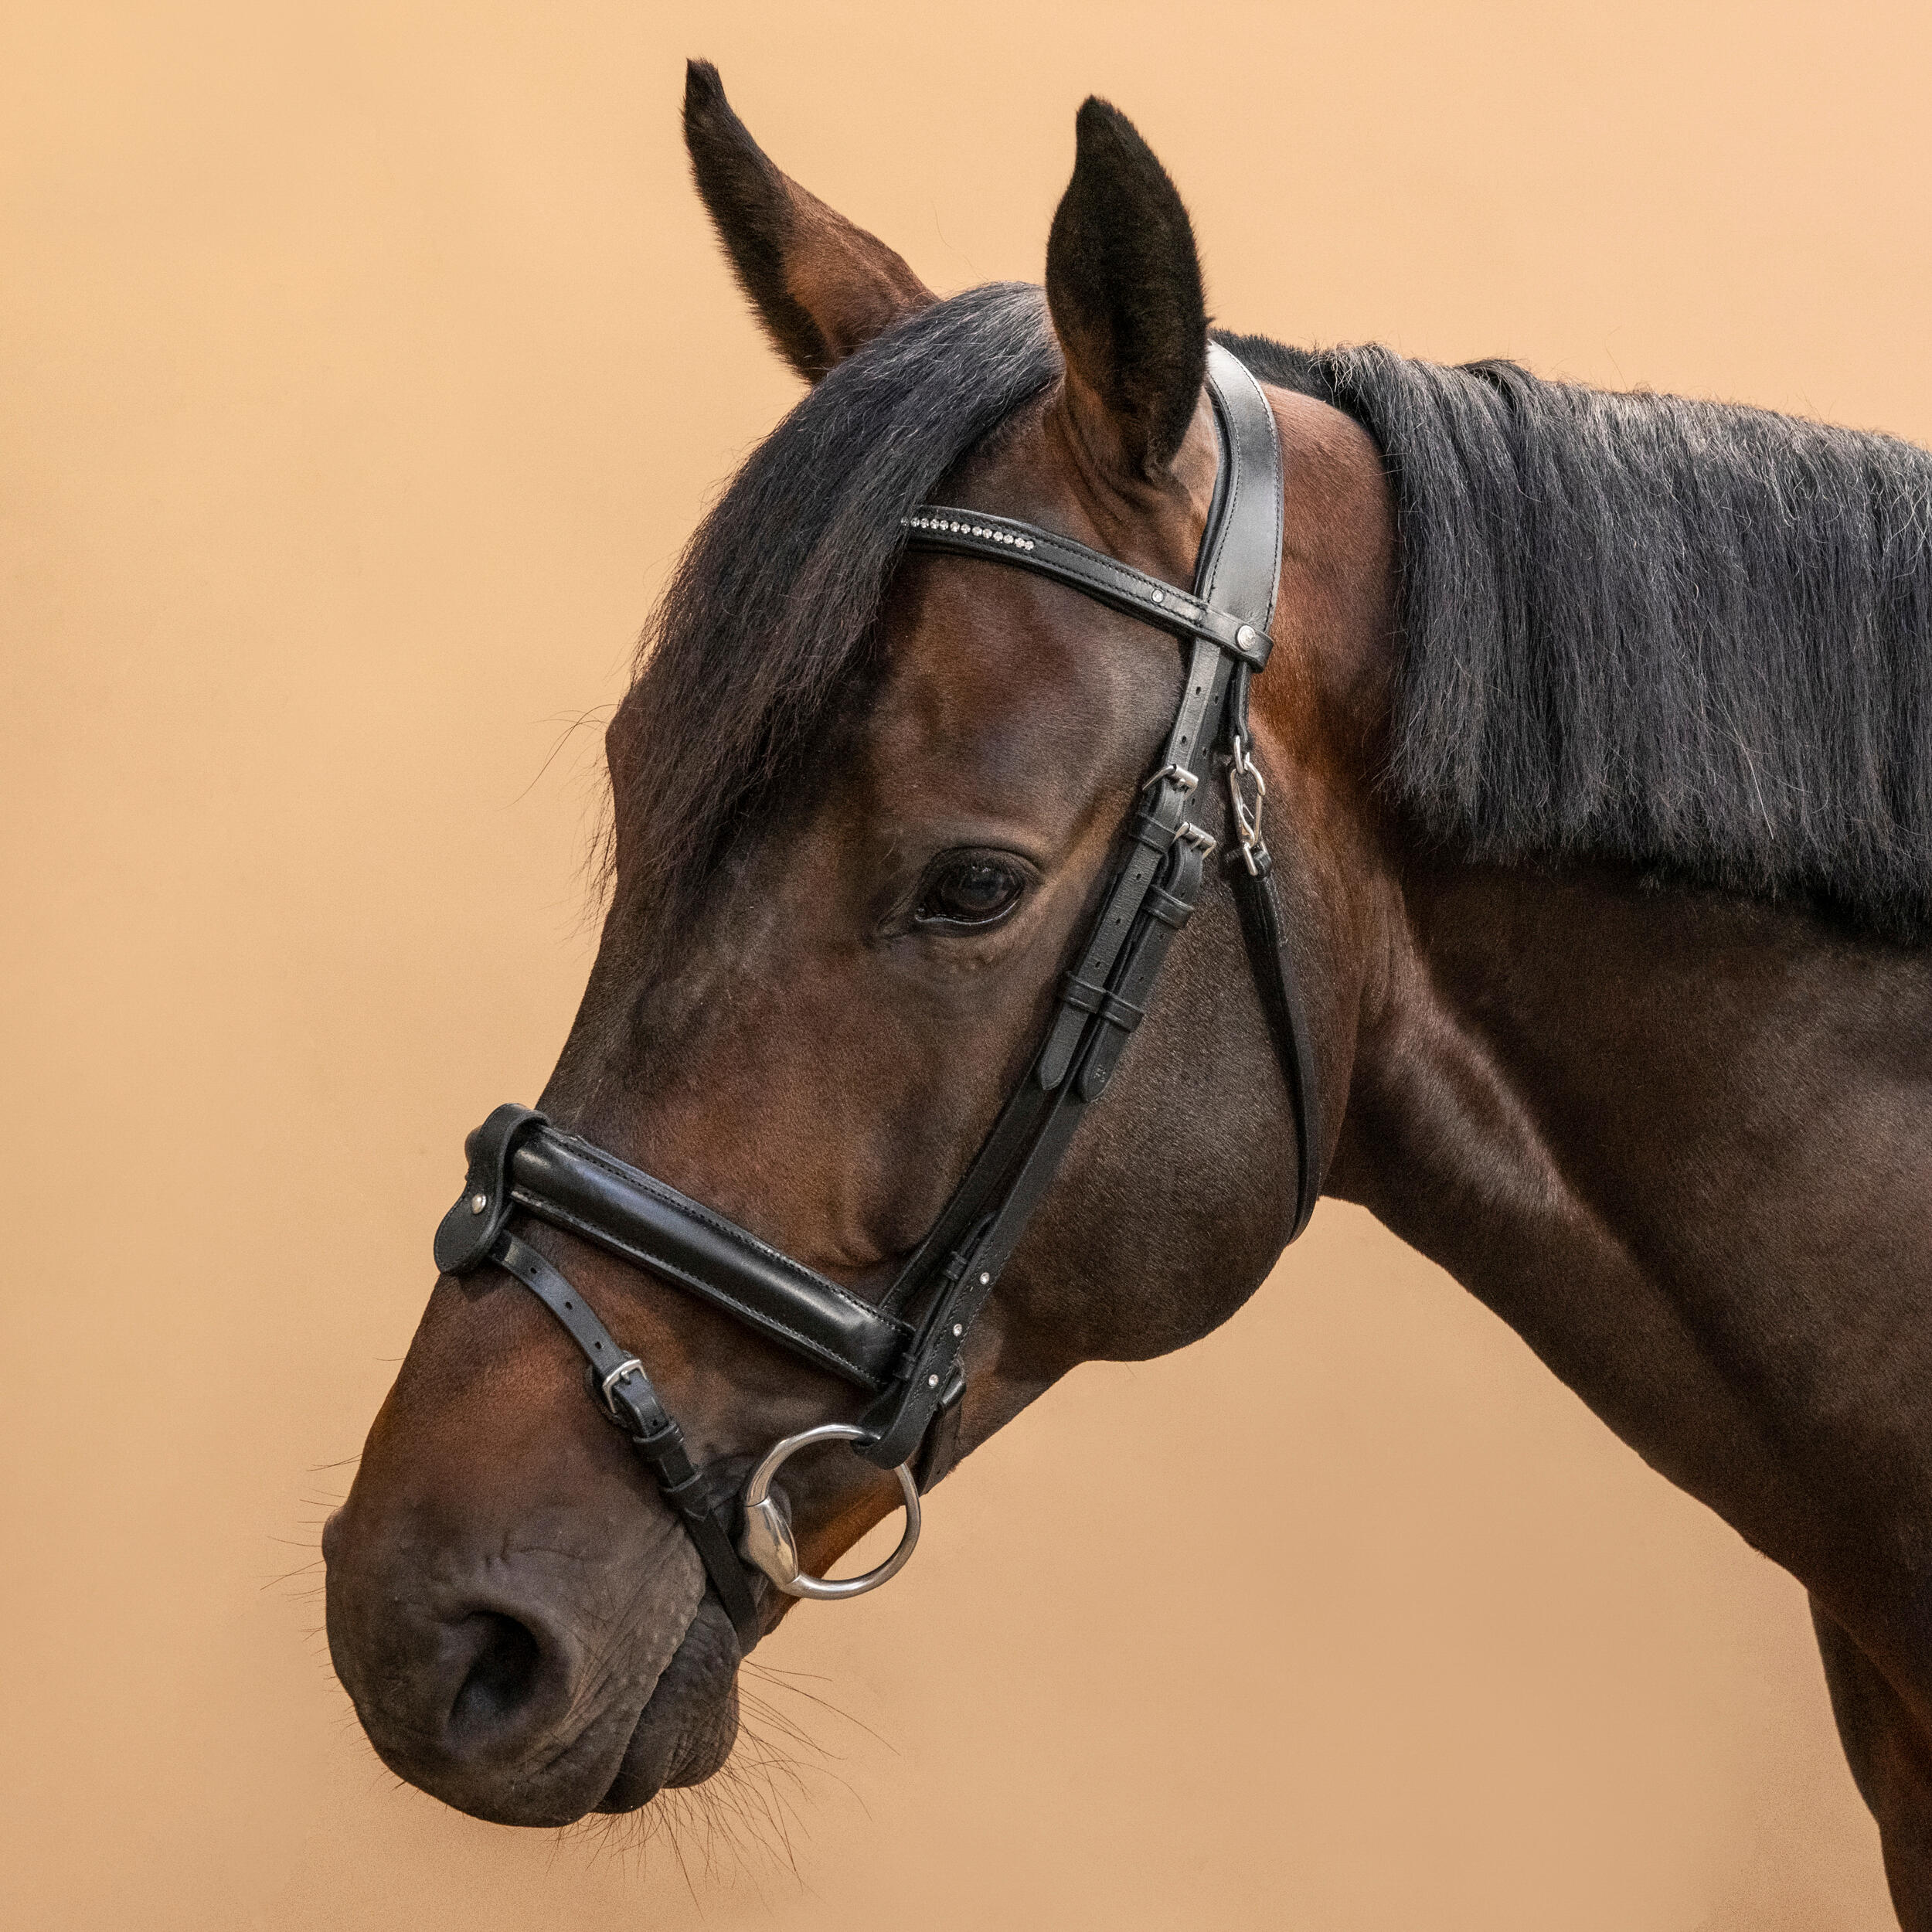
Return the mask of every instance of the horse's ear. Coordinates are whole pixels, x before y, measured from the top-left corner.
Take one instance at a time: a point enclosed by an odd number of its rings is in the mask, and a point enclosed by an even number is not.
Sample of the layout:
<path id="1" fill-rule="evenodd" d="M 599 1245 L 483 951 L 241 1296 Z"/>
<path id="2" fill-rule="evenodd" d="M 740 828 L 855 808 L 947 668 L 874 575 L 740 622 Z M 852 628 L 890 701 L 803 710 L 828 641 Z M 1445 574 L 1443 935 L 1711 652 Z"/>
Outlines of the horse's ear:
<path id="1" fill-rule="evenodd" d="M 730 107 L 715 66 L 695 60 L 688 63 L 683 126 L 696 185 L 743 287 L 775 345 L 798 372 L 811 383 L 895 322 L 936 299 L 897 253 L 842 217 L 776 168 Z"/>
<path id="2" fill-rule="evenodd" d="M 1066 403 L 1085 443 L 1119 471 L 1147 481 L 1162 481 L 1193 417 L 1205 378 L 1208 320 L 1192 225 L 1175 187 L 1131 122 L 1106 101 L 1090 97 L 1077 114 L 1075 170 L 1052 223 L 1046 257 L 1047 301 L 1066 363 Z"/>

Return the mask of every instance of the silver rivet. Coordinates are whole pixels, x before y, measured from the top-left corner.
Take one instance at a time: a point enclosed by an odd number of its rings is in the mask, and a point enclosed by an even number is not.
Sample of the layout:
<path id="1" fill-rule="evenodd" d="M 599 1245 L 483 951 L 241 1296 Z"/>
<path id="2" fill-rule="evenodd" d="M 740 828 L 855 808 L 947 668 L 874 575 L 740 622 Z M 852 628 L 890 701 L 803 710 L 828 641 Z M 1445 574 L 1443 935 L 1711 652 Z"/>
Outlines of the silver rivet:
<path id="1" fill-rule="evenodd" d="M 1151 601 L 1158 605 L 1164 604 L 1165 600 L 1163 593 L 1158 590 L 1151 593 Z"/>
<path id="2" fill-rule="evenodd" d="M 991 1279 L 990 1273 L 982 1272 L 979 1277 L 980 1284 L 983 1286 L 989 1285 Z"/>
<path id="3" fill-rule="evenodd" d="M 955 1338 L 963 1338 L 963 1325 L 957 1324 L 953 1325 L 952 1333 Z"/>
<path id="4" fill-rule="evenodd" d="M 1257 634 L 1253 627 L 1243 624 L 1237 631 L 1236 640 L 1237 645 L 1244 648 L 1251 648 L 1257 641 Z"/>
<path id="5" fill-rule="evenodd" d="M 488 1206 L 488 1198 L 485 1193 L 478 1192 L 472 1196 L 469 1203 L 470 1209 L 473 1216 L 479 1216 L 484 1213 Z"/>
<path id="6" fill-rule="evenodd" d="M 937 1374 L 932 1374 L 928 1376 L 928 1387 L 935 1389 L 939 1386 L 939 1378 Z"/>

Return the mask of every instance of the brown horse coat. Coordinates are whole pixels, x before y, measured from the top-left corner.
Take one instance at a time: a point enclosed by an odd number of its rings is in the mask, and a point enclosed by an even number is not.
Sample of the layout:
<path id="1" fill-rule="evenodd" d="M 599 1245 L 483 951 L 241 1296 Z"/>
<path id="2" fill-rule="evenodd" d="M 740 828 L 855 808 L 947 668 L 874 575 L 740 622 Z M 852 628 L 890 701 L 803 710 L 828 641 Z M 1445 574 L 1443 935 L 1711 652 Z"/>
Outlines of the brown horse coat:
<path id="1" fill-rule="evenodd" d="M 1413 747 L 1417 549 L 1386 455 L 1353 413 L 1287 382 L 1270 388 L 1289 492 L 1274 662 L 1256 690 L 1257 736 L 1321 1064 L 1328 1192 L 1362 1202 L 1496 1310 L 1628 1443 L 1807 1584 L 1852 1766 L 1877 1817 L 1903 1923 L 1932 1927 L 1932 1324 L 1927 1321 L 1932 982 L 1917 946 L 1774 878 L 1661 871 L 1587 824 L 1543 859 L 1452 839 L 1389 780 Z M 1179 665 L 1168 641 L 1049 583 L 951 559 L 911 558 L 818 709 L 811 743 L 771 740 L 784 786 L 740 789 L 692 831 L 669 805 L 736 783 L 706 743 L 785 715 L 749 645 L 706 699 L 662 644 L 609 730 L 617 836 L 611 906 L 583 1008 L 541 1104 L 554 1117 L 864 1293 L 924 1231 L 1025 1060 L 1173 702 Z M 438 1284 L 327 1543 L 332 1652 L 376 1749 L 403 1776 L 479 1816 L 533 1824 L 630 1808 L 717 1769 L 734 1736 L 736 1648 L 690 1548 L 619 1440 L 589 1406 L 571 1348 L 532 1299 L 492 1271 Z M 1292 1194 L 1293 1121 L 1224 888 L 1183 934 L 1151 1014 L 971 1340 L 963 1447 L 983 1440 L 1080 1360 L 1149 1357 L 1202 1335 L 1240 1306 L 1274 1261 Z M 1187 580 L 1212 487 L 1215 448 L 1200 390 L 1208 325 L 1188 218 L 1161 168 L 1121 117 L 1090 102 L 1048 254 L 1046 294 L 1061 375 L 1027 396 L 945 478 L 950 499 L 1043 523 L 1172 580 Z M 686 112 L 696 176 L 745 287 L 781 351 L 828 396 L 940 311 L 903 261 L 777 172 L 697 66 Z M 553 1230 L 532 1230 L 663 1387 L 701 1460 L 748 1457 L 787 1431 L 848 1413 L 851 1393 L 672 1289 Z M 821 1570 L 893 1505 L 891 1481 L 850 1456 L 828 1455 L 787 1479 L 807 1563 Z M 1027 882 L 1012 916 L 964 935 L 921 925 L 920 882 L 954 852 L 999 852 Z M 684 583 L 702 616 L 730 587 Z"/>

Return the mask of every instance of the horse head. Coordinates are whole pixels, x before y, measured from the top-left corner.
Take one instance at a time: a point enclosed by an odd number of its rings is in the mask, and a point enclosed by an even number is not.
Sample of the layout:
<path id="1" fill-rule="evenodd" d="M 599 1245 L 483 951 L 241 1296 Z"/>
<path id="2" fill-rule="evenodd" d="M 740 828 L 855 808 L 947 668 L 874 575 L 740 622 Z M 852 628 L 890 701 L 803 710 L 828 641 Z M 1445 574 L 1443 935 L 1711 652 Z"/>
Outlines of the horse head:
<path id="1" fill-rule="evenodd" d="M 539 1106 L 548 1120 L 875 1307 L 939 1217 L 1038 1049 L 1075 951 L 1102 904 L 1189 672 L 1175 637 L 1043 575 L 905 547 L 904 519 L 928 498 L 1053 532 L 1170 585 L 1191 579 L 1223 464 L 1206 376 L 1210 335 L 1193 235 L 1175 187 L 1125 118 L 1097 100 L 1080 110 L 1075 171 L 1051 226 L 1044 282 L 935 298 L 899 257 L 780 173 L 732 114 L 712 70 L 692 66 L 685 120 L 696 182 L 748 298 L 810 393 L 739 474 L 685 553 L 606 740 L 615 828 L 608 912 L 580 1010 Z M 376 1749 L 402 1777 L 472 1814 L 526 1825 L 631 1808 L 719 1770 L 733 1746 L 743 1645 L 679 1519 L 593 1402 L 571 1338 L 499 1267 L 440 1278 L 325 1542 L 331 1651 Z M 1080 1127 L 970 1334 L 948 1467 L 1083 1360 L 1150 1358 L 1205 1335 L 1254 1291 L 1292 1231 L 1303 1139 L 1225 869 L 1236 850 L 1216 771 L 1197 809 L 1221 846 L 1105 1100 Z M 1279 835 L 1281 900 L 1326 1106 L 1305 1124 L 1317 1165 L 1337 1131 L 1365 973 L 1355 883 L 1376 874 L 1371 751 L 1387 690 L 1390 540 L 1384 479 L 1369 439 L 1325 404 L 1270 389 L 1269 424 L 1285 454 L 1287 512 L 1271 669 L 1255 686 L 1252 741 Z M 655 1384 L 706 1481 L 730 1485 L 777 1439 L 859 1410 L 849 1382 L 734 1320 L 730 1310 L 562 1226 L 520 1216 L 518 1238 L 556 1269 Z M 890 1474 L 845 1448 L 825 1447 L 787 1465 L 784 1492 L 801 1563 L 821 1573 L 900 1500 Z M 794 1600 L 761 1583 L 757 1617 L 768 1631 Z"/>

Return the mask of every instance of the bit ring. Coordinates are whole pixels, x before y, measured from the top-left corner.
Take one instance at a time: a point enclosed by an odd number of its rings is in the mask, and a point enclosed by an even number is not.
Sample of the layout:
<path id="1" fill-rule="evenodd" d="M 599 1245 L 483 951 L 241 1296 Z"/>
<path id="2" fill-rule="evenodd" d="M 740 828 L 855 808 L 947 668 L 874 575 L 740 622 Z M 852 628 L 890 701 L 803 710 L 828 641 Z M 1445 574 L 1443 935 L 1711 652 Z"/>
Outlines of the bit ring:
<path id="1" fill-rule="evenodd" d="M 743 1556 L 783 1594 L 795 1597 L 835 1601 L 863 1594 L 891 1580 L 910 1558 L 921 1528 L 920 1498 L 910 1464 L 901 1464 L 893 1471 L 900 1483 L 906 1523 L 899 1546 L 882 1564 L 855 1578 L 838 1580 L 815 1577 L 801 1572 L 789 1519 L 782 1502 L 770 1495 L 770 1484 L 782 1464 L 799 1450 L 817 1443 L 837 1441 L 863 1443 L 876 1439 L 869 1432 L 850 1424 L 828 1422 L 784 1438 L 773 1446 L 750 1473 L 743 1492 L 745 1523 L 740 1547 Z"/>

